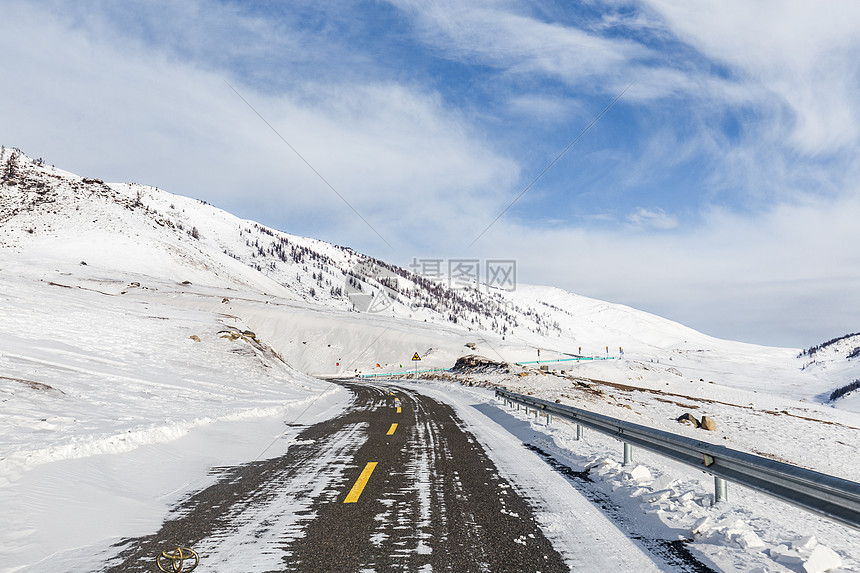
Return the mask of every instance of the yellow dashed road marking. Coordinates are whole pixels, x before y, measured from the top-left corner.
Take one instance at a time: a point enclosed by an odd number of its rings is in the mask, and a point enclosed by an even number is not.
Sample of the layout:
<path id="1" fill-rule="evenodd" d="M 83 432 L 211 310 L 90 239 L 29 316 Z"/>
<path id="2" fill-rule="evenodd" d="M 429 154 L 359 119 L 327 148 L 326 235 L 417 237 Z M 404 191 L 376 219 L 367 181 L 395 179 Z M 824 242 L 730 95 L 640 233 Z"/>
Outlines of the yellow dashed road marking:
<path id="1" fill-rule="evenodd" d="M 396 412 L 396 413 L 400 414 L 398 413 L 401 413 L 401 407 L 398 406 Z"/>
<path id="2" fill-rule="evenodd" d="M 392 423 L 390 429 L 388 430 L 387 435 L 393 435 L 398 425 L 397 423 Z"/>
<path id="3" fill-rule="evenodd" d="M 357 502 L 361 494 L 376 466 L 378 462 L 368 462 L 358 479 L 344 501 L 344 503 L 353 503 Z"/>

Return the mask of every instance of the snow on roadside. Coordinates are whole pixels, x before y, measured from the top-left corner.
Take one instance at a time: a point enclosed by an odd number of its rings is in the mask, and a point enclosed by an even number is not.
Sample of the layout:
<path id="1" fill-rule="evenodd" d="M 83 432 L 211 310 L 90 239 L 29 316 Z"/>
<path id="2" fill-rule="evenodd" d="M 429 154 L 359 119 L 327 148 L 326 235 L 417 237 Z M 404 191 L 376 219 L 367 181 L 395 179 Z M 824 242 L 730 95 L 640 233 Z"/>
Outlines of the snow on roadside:
<path id="1" fill-rule="evenodd" d="M 622 447 L 615 439 L 585 429 L 585 440 L 576 441 L 576 426 L 557 419 L 548 427 L 545 418 L 536 419 L 522 410 L 508 409 L 494 399 L 491 390 L 443 381 L 402 382 L 454 405 L 479 439 L 486 431 L 482 426 L 501 428 L 519 442 L 536 446 L 575 471 L 587 471 L 595 486 L 619 506 L 641 534 L 669 540 L 689 539 L 689 545 L 705 564 L 722 571 L 793 572 L 844 572 L 860 570 L 860 543 L 854 530 L 740 486 L 729 484 L 728 501 L 713 506 L 713 478 L 705 473 L 640 449 L 634 450 L 634 463 L 626 468 L 621 465 Z M 781 425 L 789 419 L 782 415 L 771 421 L 774 439 L 785 434 Z M 615 417 L 624 409 L 613 405 Z"/>
<path id="2" fill-rule="evenodd" d="M 143 286 L 124 273 L 100 271 L 89 265 L 52 268 L 4 250 L 0 264 L 0 396 L 0 504 L 5 518 L 17 526 L 0 530 L 0 570 L 15 571 L 46 557 L 81 547 L 104 545 L 105 539 L 144 534 L 158 527 L 170 504 L 177 501 L 192 488 L 204 486 L 211 467 L 284 453 L 293 429 L 284 427 L 284 421 L 308 424 L 332 416 L 344 407 L 350 395 L 340 387 L 307 376 L 288 367 L 265 343 L 246 333 L 247 326 L 237 317 L 175 306 L 171 301 L 179 283 L 149 279 Z M 144 301 L 121 293 L 148 288 L 151 295 Z"/>
<path id="3" fill-rule="evenodd" d="M 619 571 L 656 572 L 662 570 L 638 544 L 626 537 L 606 516 L 583 497 L 570 494 L 570 490 L 564 478 L 545 465 L 535 454 L 524 449 L 518 439 L 511 439 L 508 429 L 493 422 L 486 414 L 485 406 L 495 409 L 490 403 L 492 395 L 485 392 L 475 394 L 434 384 L 417 386 L 411 384 L 407 387 L 453 406 L 469 431 L 481 442 L 500 473 L 518 489 L 518 493 L 528 500 L 543 531 L 562 555 L 572 571 Z"/>

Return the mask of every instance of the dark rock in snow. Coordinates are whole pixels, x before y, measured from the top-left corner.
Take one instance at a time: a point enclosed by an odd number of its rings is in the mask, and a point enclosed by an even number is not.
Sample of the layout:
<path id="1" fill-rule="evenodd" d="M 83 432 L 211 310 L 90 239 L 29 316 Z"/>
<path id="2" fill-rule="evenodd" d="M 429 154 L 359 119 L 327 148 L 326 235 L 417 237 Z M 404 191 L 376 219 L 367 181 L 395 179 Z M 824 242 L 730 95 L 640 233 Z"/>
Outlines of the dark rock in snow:
<path id="1" fill-rule="evenodd" d="M 699 428 L 701 425 L 699 421 L 696 417 L 689 413 L 685 413 L 676 419 L 679 423 L 685 423 L 693 426 L 694 427 Z"/>

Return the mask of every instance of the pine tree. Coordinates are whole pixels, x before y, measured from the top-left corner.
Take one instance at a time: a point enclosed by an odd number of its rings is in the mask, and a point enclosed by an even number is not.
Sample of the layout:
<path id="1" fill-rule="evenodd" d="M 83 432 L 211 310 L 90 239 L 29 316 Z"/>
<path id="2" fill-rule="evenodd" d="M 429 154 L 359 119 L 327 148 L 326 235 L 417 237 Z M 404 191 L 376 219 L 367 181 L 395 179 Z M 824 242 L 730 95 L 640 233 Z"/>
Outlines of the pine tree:
<path id="1" fill-rule="evenodd" d="M 3 176 L 2 178 L 4 181 L 13 179 L 17 177 L 19 167 L 18 160 L 18 152 L 12 152 L 6 162 L 3 168 Z"/>

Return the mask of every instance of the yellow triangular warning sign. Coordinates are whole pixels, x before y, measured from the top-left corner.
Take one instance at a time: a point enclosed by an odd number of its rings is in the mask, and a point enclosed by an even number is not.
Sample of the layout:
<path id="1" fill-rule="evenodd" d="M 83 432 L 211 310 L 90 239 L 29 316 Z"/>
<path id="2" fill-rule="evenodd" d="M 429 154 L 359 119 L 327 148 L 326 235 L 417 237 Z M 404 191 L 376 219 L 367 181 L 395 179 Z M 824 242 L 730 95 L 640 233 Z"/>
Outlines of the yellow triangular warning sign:
<path id="1" fill-rule="evenodd" d="M 412 358 L 413 361 L 417 361 L 421 360 L 421 359 L 417 352 L 416 352 Z"/>

